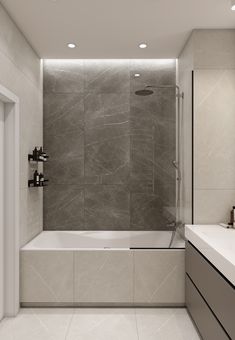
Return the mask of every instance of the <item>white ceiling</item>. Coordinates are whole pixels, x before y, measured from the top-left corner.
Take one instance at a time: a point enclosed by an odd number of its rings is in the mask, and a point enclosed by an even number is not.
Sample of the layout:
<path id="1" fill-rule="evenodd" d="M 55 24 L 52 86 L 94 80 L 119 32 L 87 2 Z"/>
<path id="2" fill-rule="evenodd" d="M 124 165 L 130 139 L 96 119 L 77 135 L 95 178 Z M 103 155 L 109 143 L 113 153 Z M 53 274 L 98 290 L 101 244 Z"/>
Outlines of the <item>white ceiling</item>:
<path id="1" fill-rule="evenodd" d="M 41 58 L 177 58 L 191 31 L 195 28 L 235 28 L 235 11 L 230 10 L 230 0 L 1 0 L 1 2 Z M 75 50 L 69 49 L 65 45 L 69 42 L 75 42 L 78 46 Z M 149 48 L 141 50 L 137 47 L 140 42 L 147 42 Z"/>

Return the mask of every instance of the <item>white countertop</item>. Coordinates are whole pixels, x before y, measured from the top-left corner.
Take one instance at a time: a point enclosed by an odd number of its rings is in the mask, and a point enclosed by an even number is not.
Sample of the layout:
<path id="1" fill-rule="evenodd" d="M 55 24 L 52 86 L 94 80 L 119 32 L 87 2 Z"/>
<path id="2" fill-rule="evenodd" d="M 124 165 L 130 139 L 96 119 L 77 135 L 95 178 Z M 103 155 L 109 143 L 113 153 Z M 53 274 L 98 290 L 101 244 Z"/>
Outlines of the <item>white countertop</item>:
<path id="1" fill-rule="evenodd" d="M 185 236 L 211 263 L 235 286 L 235 229 L 227 229 L 219 225 L 186 225 L 185 232 Z"/>

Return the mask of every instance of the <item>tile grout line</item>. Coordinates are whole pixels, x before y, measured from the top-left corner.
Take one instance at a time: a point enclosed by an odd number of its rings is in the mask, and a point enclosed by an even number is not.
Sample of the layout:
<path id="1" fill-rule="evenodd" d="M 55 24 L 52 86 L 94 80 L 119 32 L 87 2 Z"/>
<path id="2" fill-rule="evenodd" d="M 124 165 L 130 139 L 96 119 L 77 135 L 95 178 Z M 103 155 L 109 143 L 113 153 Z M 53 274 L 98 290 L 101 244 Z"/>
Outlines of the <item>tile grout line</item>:
<path id="1" fill-rule="evenodd" d="M 65 340 L 68 340 L 69 331 L 70 331 L 72 323 L 75 313 L 74 307 L 72 310 L 73 311 L 69 322 L 65 333 Z"/>
<path id="2" fill-rule="evenodd" d="M 136 310 L 138 309 L 134 308 L 135 323 L 137 334 L 137 339 L 140 340 L 139 332 L 138 325 L 137 317 L 136 312 Z"/>
<path id="3" fill-rule="evenodd" d="M 135 250 L 132 250 L 132 255 L 133 271 L 133 276 L 132 280 L 133 290 L 132 296 L 133 306 L 135 302 Z"/>
<path id="4" fill-rule="evenodd" d="M 132 254 L 133 268 L 133 306 L 135 302 L 135 252 L 136 251 L 132 250 L 133 256 Z M 139 334 L 137 318 L 136 311 L 137 310 L 135 306 L 134 308 L 134 312 L 135 324 L 137 335 L 137 339 L 140 340 L 140 338 Z"/>

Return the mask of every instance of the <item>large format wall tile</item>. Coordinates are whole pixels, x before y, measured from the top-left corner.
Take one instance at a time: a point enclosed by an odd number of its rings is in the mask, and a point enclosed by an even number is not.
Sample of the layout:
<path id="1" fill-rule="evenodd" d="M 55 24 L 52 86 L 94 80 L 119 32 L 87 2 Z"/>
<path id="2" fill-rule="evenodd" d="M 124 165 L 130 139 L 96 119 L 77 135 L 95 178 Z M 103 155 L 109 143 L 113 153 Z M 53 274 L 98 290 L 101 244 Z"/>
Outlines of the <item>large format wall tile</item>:
<path id="1" fill-rule="evenodd" d="M 49 60 L 44 60 L 44 93 L 48 92 L 53 93 L 82 93 L 84 90 L 84 72 L 83 61 L 77 60 L 53 60 L 47 59 Z"/>
<path id="2" fill-rule="evenodd" d="M 194 48 L 193 53 L 194 64 L 191 69 L 227 69 L 235 69 L 235 61 L 234 57 L 235 53 L 235 40 L 234 29 L 197 29 L 193 31 L 192 40 Z"/>
<path id="3" fill-rule="evenodd" d="M 185 268 L 184 257 L 185 255 L 184 250 L 168 250 L 150 251 L 152 250 L 144 251 L 139 250 L 134 252 L 134 280 L 135 284 L 134 291 L 134 303 L 154 303 L 184 304 L 185 299 L 184 296 L 184 276 Z"/>
<path id="4" fill-rule="evenodd" d="M 195 189 L 194 194 L 194 224 L 217 224 L 222 222 L 225 223 L 229 222 L 230 216 L 230 211 L 234 205 L 235 197 L 235 190 L 219 190 L 213 189 L 211 190 L 207 189 L 203 190 L 199 190 Z"/>
<path id="5" fill-rule="evenodd" d="M 125 94 L 87 94 L 85 98 L 85 175 L 90 178 L 93 177 L 98 178 L 99 183 L 106 184 L 120 184 L 127 183 L 129 176 L 130 143 L 129 140 L 129 93 Z"/>
<path id="6" fill-rule="evenodd" d="M 89 177 L 92 176 L 100 176 L 100 182 L 104 184 L 108 183 L 115 184 L 120 184 L 127 181 L 128 177 L 128 168 L 130 156 L 129 128 L 128 115 L 123 119 L 125 120 L 115 122 L 105 123 L 101 123 L 94 127 L 86 127 L 85 132 L 85 175 Z"/>
<path id="7" fill-rule="evenodd" d="M 87 128 L 101 125 L 118 124 L 122 124 L 127 121 L 128 121 L 129 117 L 130 95 L 127 91 L 127 93 L 102 93 L 98 94 L 90 93 L 86 93 L 84 100 L 85 108 L 85 119 Z"/>
<path id="8" fill-rule="evenodd" d="M 141 134 L 132 134 L 131 137 L 131 145 L 130 180 L 130 186 L 131 192 L 148 192 L 153 193 L 154 165 L 153 153 L 154 151 L 154 143 L 153 136 L 149 135 Z"/>
<path id="9" fill-rule="evenodd" d="M 47 60 L 44 64 L 44 145 L 50 156 L 49 162 L 45 165 L 45 174 L 49 178 L 51 187 L 44 191 L 45 229 L 110 229 L 164 229 L 167 222 L 163 215 L 164 207 L 173 205 L 175 194 L 175 184 L 169 164 L 175 157 L 175 91 L 157 89 L 151 97 L 137 97 L 133 91 L 143 87 L 146 83 L 175 85 L 175 60 L 151 61 L 107 60 L 59 61 Z M 85 190 L 84 203 L 77 196 L 77 185 L 81 185 L 79 190 Z M 166 176 L 161 176 L 161 169 L 167 172 Z M 141 73 L 141 77 L 135 78 L 134 73 Z M 140 198 L 135 198 L 134 194 L 143 194 Z M 128 201 L 133 194 L 132 204 Z M 63 186 L 55 190 L 56 185 Z M 55 212 L 59 207 L 60 213 Z"/>
<path id="10" fill-rule="evenodd" d="M 165 219 L 163 215 L 162 204 L 160 199 L 157 195 L 153 194 L 139 193 L 131 193 L 130 206 L 130 212 L 131 210 L 130 219 L 130 226 L 131 230 L 166 230 L 166 223 Z"/>
<path id="11" fill-rule="evenodd" d="M 20 238 L 20 243 L 23 247 L 29 240 L 33 239 L 36 235 L 40 233 L 43 225 L 43 194 L 42 190 L 34 190 L 34 188 L 28 189 L 29 188 L 24 188 L 20 190 L 20 200 L 21 204 L 20 215 L 20 223 L 21 227 Z"/>
<path id="12" fill-rule="evenodd" d="M 1 25 L 0 34 L 0 48 L 6 58 L 10 60 L 13 65 L 18 69 L 18 72 L 22 73 L 27 77 L 29 81 L 34 83 L 39 90 L 42 86 L 41 71 L 41 65 L 40 60 L 34 49 L 30 46 L 24 35 L 22 33 L 18 28 L 13 20 L 9 16 L 1 4 L 0 9 L 0 21 Z M 27 82 L 24 81 L 24 86 L 21 82 L 21 87 L 25 87 Z M 3 68 L 6 67 L 6 63 L 2 64 Z M 3 79 L 1 76 L 1 82 Z M 15 73 L 15 77 L 17 76 Z"/>
<path id="13" fill-rule="evenodd" d="M 19 136 L 20 140 L 19 150 L 20 170 L 20 193 L 21 197 L 20 202 L 20 224 L 19 228 L 20 238 L 20 246 L 27 242 L 34 236 L 42 231 L 42 195 L 38 194 L 38 198 L 34 197 L 30 203 L 28 200 L 28 186 L 29 172 L 28 155 L 36 145 L 42 145 L 43 136 L 42 131 L 43 112 L 42 111 L 42 91 L 41 62 L 40 60 L 22 34 L 6 12 L 2 5 L 0 5 L 0 69 L 1 85 L 7 88 L 19 98 L 20 106 L 19 122 L 20 126 Z M 30 217 L 31 209 L 35 209 L 33 224 L 29 224 L 33 221 Z M 37 188 L 32 190 L 38 191 Z"/>
<path id="14" fill-rule="evenodd" d="M 235 189 L 235 147 L 235 136 L 234 132 L 235 120 L 235 70 L 196 70 L 194 75 L 195 83 L 195 137 L 194 141 L 195 149 L 195 172 L 195 177 L 194 184 L 196 189 Z"/>
<path id="15" fill-rule="evenodd" d="M 89 229 L 92 230 L 96 229 L 105 230 L 125 230 L 129 229 L 129 221 L 130 217 L 129 208 L 129 203 L 130 195 L 128 191 L 124 186 L 114 185 L 99 185 L 95 186 L 87 186 L 85 189 L 85 229 Z"/>
<path id="16" fill-rule="evenodd" d="M 78 184 L 83 183 L 84 173 L 84 133 L 80 133 L 76 131 L 75 131 L 61 135 L 49 136 L 45 136 L 45 148 L 49 156 L 49 161 L 45 165 L 45 173 L 50 180 L 50 183 L 63 184 Z"/>
<path id="17" fill-rule="evenodd" d="M 121 60 L 101 60 L 103 61 L 95 60 L 84 60 L 85 78 L 85 92 L 102 93 L 128 93 L 130 88 L 130 80 L 129 65 L 129 61 Z"/>
<path id="18" fill-rule="evenodd" d="M 44 196 L 44 228 L 48 230 L 79 230 L 84 228 L 84 190 L 80 186 L 76 185 L 61 185 L 55 184 L 44 188 L 45 195 Z"/>
<path id="19" fill-rule="evenodd" d="M 133 254 L 129 251 L 121 251 L 99 250 L 97 251 L 79 251 L 75 252 L 75 292 L 74 303 L 129 303 L 133 302 Z"/>
<path id="20" fill-rule="evenodd" d="M 73 303 L 73 252 L 67 251 L 21 251 L 21 285 L 20 298 L 22 303 L 63 303 Z"/>
<path id="21" fill-rule="evenodd" d="M 84 129 L 84 102 L 83 95 L 75 93 L 44 93 L 44 135 L 49 141 L 53 140 L 53 136 L 66 134 L 72 131 L 78 131 L 81 133 Z"/>

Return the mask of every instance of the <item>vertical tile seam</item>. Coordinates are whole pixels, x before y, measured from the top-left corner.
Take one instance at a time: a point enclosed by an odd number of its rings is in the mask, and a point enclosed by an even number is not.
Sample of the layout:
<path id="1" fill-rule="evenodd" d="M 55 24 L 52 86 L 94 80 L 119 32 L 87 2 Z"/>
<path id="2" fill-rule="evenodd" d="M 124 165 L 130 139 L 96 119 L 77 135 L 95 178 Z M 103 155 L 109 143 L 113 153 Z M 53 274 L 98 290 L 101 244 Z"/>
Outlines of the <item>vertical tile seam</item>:
<path id="1" fill-rule="evenodd" d="M 133 259 L 133 306 L 134 310 L 135 324 L 137 335 L 137 339 L 140 340 L 139 330 L 138 328 L 137 313 L 136 314 L 137 310 L 135 303 L 135 252 L 137 251 L 133 250 L 132 249 Z"/>
<path id="2" fill-rule="evenodd" d="M 75 251 L 71 252 L 73 253 L 73 258 L 72 256 L 73 260 L 73 299 L 72 304 L 74 308 L 75 304 Z"/>
<path id="3" fill-rule="evenodd" d="M 85 79 L 86 75 L 85 68 L 85 64 L 84 60 L 82 60 L 82 64 L 83 80 L 83 95 L 82 93 L 83 99 L 83 180 L 83 215 L 83 229 L 85 230 L 86 223 L 85 218 L 85 198 L 86 200 L 85 193 L 85 185 L 86 179 L 85 181 L 86 175 L 85 167 L 86 161 L 86 146 L 85 148 L 86 142 L 86 110 L 85 105 L 86 91 L 85 87 L 86 83 Z M 75 278 L 75 263 L 74 265 L 74 280 Z M 75 292 L 75 281 L 74 283 L 74 294 Z M 75 254 L 74 256 L 74 262 L 75 260 Z M 75 295 L 74 298 L 75 300 Z"/>
<path id="4" fill-rule="evenodd" d="M 132 162 L 132 156 L 133 158 L 132 151 L 132 143 L 133 143 L 131 135 L 131 61 L 129 58 L 129 230 L 131 230 L 132 226 L 132 193 L 131 188 Z M 133 293 L 133 302 L 134 300 L 134 291 Z M 134 289 L 134 282 L 133 284 L 133 291 Z M 133 274 L 134 272 L 134 266 L 133 268 Z M 133 267 L 134 265 L 134 260 L 133 262 Z M 133 279 L 134 281 L 134 277 L 133 275 Z"/>
<path id="5" fill-rule="evenodd" d="M 133 293 L 131 294 L 133 294 L 132 298 L 133 302 L 133 306 L 135 303 L 135 250 L 131 250 L 132 254 L 133 267 L 132 271 L 133 269 L 133 280 L 132 278 L 133 283 L 133 287 L 132 291 Z"/>

